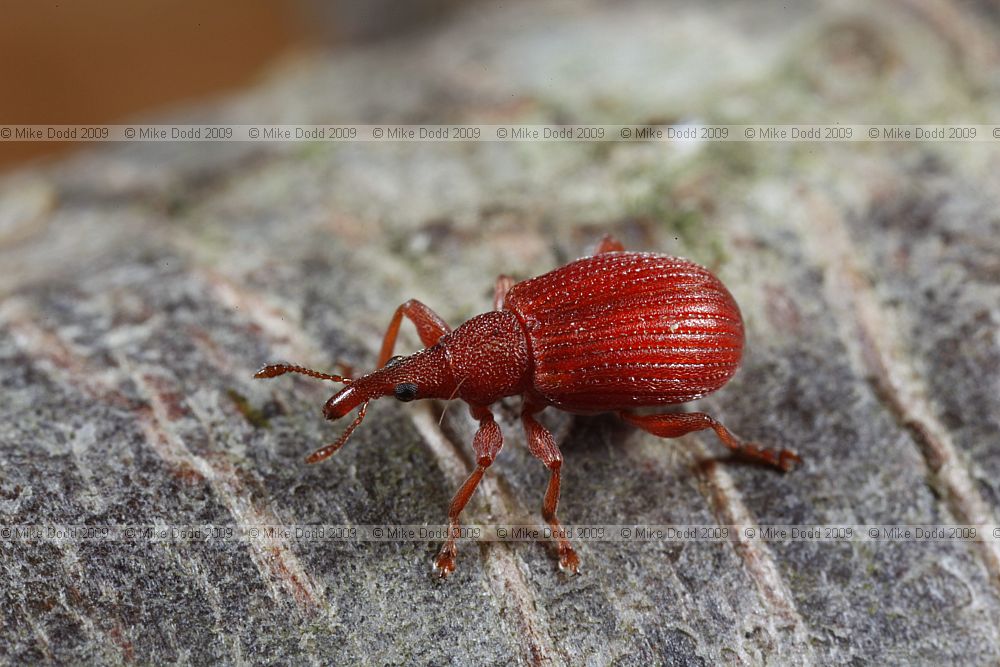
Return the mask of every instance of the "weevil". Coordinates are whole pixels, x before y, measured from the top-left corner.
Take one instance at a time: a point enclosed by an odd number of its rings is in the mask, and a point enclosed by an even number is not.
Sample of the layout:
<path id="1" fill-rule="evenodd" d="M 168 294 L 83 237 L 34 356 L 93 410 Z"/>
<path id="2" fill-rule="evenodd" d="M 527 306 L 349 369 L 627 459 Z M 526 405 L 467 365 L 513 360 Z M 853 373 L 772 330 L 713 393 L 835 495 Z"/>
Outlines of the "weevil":
<path id="1" fill-rule="evenodd" d="M 786 471 L 801 460 L 793 451 L 769 449 L 739 439 L 720 422 L 704 412 L 640 414 L 635 409 L 685 403 L 705 396 L 724 386 L 738 370 L 744 346 L 744 327 L 740 310 L 727 288 L 707 269 L 688 260 L 650 252 L 627 252 L 618 240 L 606 235 L 592 254 L 540 276 L 517 283 L 503 274 L 495 282 L 493 310 L 474 317 L 453 330 L 425 304 L 412 299 L 397 307 L 384 336 L 375 371 L 354 379 L 287 364 L 266 365 L 253 377 L 266 379 L 292 372 L 345 384 L 323 407 L 326 420 L 339 420 L 357 408 L 357 416 L 337 440 L 307 456 L 307 463 L 321 462 L 339 450 L 364 419 L 369 401 L 390 395 L 403 402 L 421 399 L 460 399 L 468 404 L 472 417 L 480 423 L 472 444 L 476 460 L 475 468 L 453 497 L 448 512 L 449 536 L 432 564 L 440 577 L 454 572 L 460 514 L 503 446 L 503 437 L 489 407 L 507 396 L 522 396 L 521 420 L 529 450 L 550 470 L 541 513 L 556 537 L 560 568 L 577 575 L 581 561 L 562 530 L 557 514 L 563 457 L 551 433 L 536 418 L 548 406 L 580 415 L 613 411 L 628 423 L 659 437 L 672 438 L 711 428 L 725 446 L 742 456 Z M 403 317 L 412 321 L 425 348 L 409 356 L 392 356 Z"/>

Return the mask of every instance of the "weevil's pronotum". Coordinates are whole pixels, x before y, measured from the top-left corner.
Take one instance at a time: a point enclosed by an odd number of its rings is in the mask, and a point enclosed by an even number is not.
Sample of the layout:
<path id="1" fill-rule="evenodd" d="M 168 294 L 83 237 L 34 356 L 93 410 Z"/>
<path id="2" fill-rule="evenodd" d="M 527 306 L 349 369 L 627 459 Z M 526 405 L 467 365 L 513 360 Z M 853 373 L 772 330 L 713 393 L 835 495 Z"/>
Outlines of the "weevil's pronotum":
<path id="1" fill-rule="evenodd" d="M 674 438 L 695 431 L 712 428 L 724 445 L 746 457 L 786 470 L 800 458 L 790 450 L 770 450 L 740 440 L 715 419 L 703 412 L 639 414 L 634 409 L 690 402 L 721 388 L 734 374 L 741 360 L 745 333 L 739 308 L 725 286 L 708 270 L 687 260 L 654 253 L 625 251 L 619 242 L 606 235 L 593 256 L 580 259 L 541 276 L 517 283 L 505 275 L 496 279 L 494 310 L 474 317 L 454 330 L 424 304 L 413 299 L 397 307 L 384 337 L 376 371 L 353 379 L 286 364 L 265 365 L 254 377 L 269 378 L 291 372 L 347 384 L 326 402 L 323 413 L 328 420 L 340 419 L 358 407 L 358 414 L 339 439 L 308 456 L 308 463 L 322 461 L 338 450 L 362 421 L 369 401 L 389 395 L 403 402 L 427 398 L 464 400 L 480 426 L 472 442 L 477 466 L 455 494 L 448 511 L 449 535 L 457 534 L 459 516 L 503 445 L 501 432 L 489 407 L 504 397 L 522 395 L 521 416 L 528 448 L 551 471 L 541 510 L 545 520 L 562 536 L 557 511 L 563 457 L 550 432 L 535 417 L 548 406 L 579 414 L 614 412 L 629 423 L 659 437 Z M 392 356 L 403 316 L 412 321 L 425 348 L 411 356 Z M 455 569 L 455 537 L 448 538 L 433 563 L 438 574 L 444 578 Z M 557 540 L 560 568 L 578 574 L 580 560 L 568 540 L 560 536 Z"/>

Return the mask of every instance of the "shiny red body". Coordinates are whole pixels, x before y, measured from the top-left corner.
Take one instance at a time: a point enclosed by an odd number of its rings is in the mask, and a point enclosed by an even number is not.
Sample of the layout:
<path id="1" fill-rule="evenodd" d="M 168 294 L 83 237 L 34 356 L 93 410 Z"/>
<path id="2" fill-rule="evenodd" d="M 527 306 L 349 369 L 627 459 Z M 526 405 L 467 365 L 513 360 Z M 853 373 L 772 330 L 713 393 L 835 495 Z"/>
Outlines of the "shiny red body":
<path id="1" fill-rule="evenodd" d="M 593 256 L 580 259 L 541 276 L 515 284 L 504 275 L 497 279 L 493 310 L 474 317 L 454 330 L 424 304 L 411 299 L 397 308 L 384 337 L 376 370 L 355 380 L 282 363 L 263 367 L 254 377 L 269 378 L 291 372 L 347 384 L 323 406 L 327 419 L 338 420 L 357 408 L 358 415 L 337 441 L 312 453 L 306 461 L 319 462 L 338 450 L 364 418 L 369 401 L 389 395 L 403 401 L 428 398 L 464 400 L 480 426 L 472 443 L 477 466 L 456 493 L 449 509 L 449 528 L 456 532 L 460 513 L 503 446 L 503 437 L 489 406 L 507 396 L 523 396 L 521 419 L 527 447 L 551 472 L 541 512 L 557 538 L 560 568 L 577 574 L 580 560 L 561 530 L 557 512 L 563 458 L 551 433 L 535 417 L 548 406 L 576 413 L 616 412 L 623 420 L 655 436 L 671 438 L 706 429 L 713 429 L 722 443 L 741 456 L 787 471 L 800 458 L 790 450 L 772 450 L 742 441 L 711 416 L 700 412 L 640 414 L 633 409 L 689 402 L 719 389 L 734 375 L 740 363 L 744 344 L 744 329 L 739 308 L 726 288 L 710 271 L 687 260 L 654 253 L 627 252 L 612 237 L 605 237 Z M 406 357 L 391 357 L 403 316 L 413 322 L 425 349 Z M 435 559 L 435 568 L 442 578 L 455 569 L 455 532 Z"/>
<path id="2" fill-rule="evenodd" d="M 546 274 L 514 285 L 506 294 L 501 309 L 479 315 L 440 337 L 434 345 L 396 364 L 359 379 L 331 399 L 326 408 L 327 418 L 338 418 L 373 396 L 390 394 L 396 384 L 420 377 L 418 398 L 459 398 L 472 404 L 487 406 L 505 397 L 522 394 L 538 403 L 581 414 L 689 402 L 721 388 L 739 367 L 745 336 L 739 308 L 724 285 L 708 270 L 687 260 L 653 253 L 608 252 L 575 261 Z"/>

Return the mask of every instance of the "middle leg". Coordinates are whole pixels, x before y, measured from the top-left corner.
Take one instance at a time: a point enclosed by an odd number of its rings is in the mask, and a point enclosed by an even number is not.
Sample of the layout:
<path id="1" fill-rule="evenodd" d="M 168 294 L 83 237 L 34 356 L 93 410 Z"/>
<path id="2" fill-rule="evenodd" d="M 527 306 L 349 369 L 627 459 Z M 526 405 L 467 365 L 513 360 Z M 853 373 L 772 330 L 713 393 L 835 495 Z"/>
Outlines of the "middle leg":
<path id="1" fill-rule="evenodd" d="M 535 419 L 534 414 L 542 410 L 545 406 L 536 406 L 526 402 L 522 412 L 522 421 L 526 433 L 529 449 L 534 456 L 540 459 L 550 471 L 550 477 L 542 508 L 543 517 L 553 530 L 557 541 L 560 569 L 579 575 L 580 567 L 579 558 L 565 535 L 561 524 L 557 517 L 557 509 L 560 491 L 562 456 L 551 433 Z"/>
<path id="2" fill-rule="evenodd" d="M 493 304 L 494 310 L 502 310 L 507 294 L 515 282 L 512 277 L 505 274 L 501 274 L 497 278 L 495 283 Z"/>
<path id="3" fill-rule="evenodd" d="M 605 234 L 595 249 L 594 255 L 597 255 L 612 252 L 620 252 L 625 250 L 624 245 L 616 238 L 610 234 Z"/>

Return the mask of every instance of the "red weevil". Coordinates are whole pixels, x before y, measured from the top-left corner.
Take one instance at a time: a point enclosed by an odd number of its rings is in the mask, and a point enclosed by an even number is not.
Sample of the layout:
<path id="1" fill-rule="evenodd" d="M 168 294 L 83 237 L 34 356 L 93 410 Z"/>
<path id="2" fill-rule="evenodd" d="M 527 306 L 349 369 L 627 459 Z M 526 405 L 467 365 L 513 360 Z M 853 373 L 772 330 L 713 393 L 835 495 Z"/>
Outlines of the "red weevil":
<path id="1" fill-rule="evenodd" d="M 580 560 L 562 531 L 557 515 L 562 455 L 550 432 L 535 417 L 549 405 L 578 415 L 614 411 L 625 421 L 658 437 L 673 438 L 711 427 L 725 446 L 743 456 L 787 471 L 800 458 L 790 450 L 770 450 L 740 440 L 710 415 L 701 412 L 638 414 L 633 409 L 689 402 L 718 390 L 735 374 L 741 360 L 745 335 L 740 310 L 728 290 L 710 271 L 685 259 L 647 252 L 627 252 L 618 241 L 606 235 L 593 255 L 518 284 L 505 275 L 496 280 L 494 310 L 474 317 L 454 330 L 419 300 L 410 300 L 397 308 L 384 337 L 375 372 L 353 379 L 286 364 L 265 365 L 254 378 L 269 378 L 291 372 L 347 384 L 324 404 L 324 417 L 336 421 L 359 407 L 357 416 L 337 441 L 312 453 L 306 460 L 314 464 L 336 453 L 364 418 L 369 401 L 389 395 L 403 402 L 427 398 L 464 400 L 480 426 L 472 442 L 477 466 L 455 494 L 448 511 L 449 535 L 433 565 L 442 578 L 454 571 L 459 516 L 503 445 L 502 434 L 488 406 L 507 396 L 522 395 L 522 417 L 528 448 L 551 472 L 541 511 L 557 538 L 560 569 L 578 574 Z M 403 316 L 411 320 L 426 348 L 408 357 L 392 356 Z"/>

